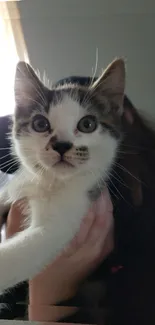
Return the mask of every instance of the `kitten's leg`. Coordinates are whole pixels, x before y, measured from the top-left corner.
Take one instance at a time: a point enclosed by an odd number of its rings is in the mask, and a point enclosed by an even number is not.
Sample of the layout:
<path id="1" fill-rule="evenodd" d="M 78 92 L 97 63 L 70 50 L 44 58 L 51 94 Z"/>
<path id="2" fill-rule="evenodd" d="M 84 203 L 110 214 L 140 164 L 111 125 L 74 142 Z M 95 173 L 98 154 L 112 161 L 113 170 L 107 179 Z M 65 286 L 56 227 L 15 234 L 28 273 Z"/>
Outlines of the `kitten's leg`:
<path id="1" fill-rule="evenodd" d="M 14 237 L 9 239 L 5 242 L 0 245 L 0 290 L 8 288 L 31 277 L 41 270 L 44 265 L 50 261 L 51 251 L 47 247 L 47 241 L 49 243 L 49 238 L 45 237 L 46 235 L 41 227 L 32 229 L 30 228 L 18 234 Z"/>
<path id="2" fill-rule="evenodd" d="M 44 227 L 29 228 L 18 234 L 14 237 L 9 239 L 5 242 L 0 245 L 0 290 L 8 288 L 18 283 L 31 278 L 41 271 L 43 267 L 50 263 L 62 250 L 70 241 L 76 233 L 78 229 L 77 223 L 75 223 L 75 227 L 72 226 L 71 231 L 68 224 L 64 227 L 59 228 L 60 222 L 59 218 L 55 218 L 56 223 L 52 221 L 50 225 L 46 224 L 46 228 Z M 80 227 L 80 219 L 78 223 Z M 64 218 L 67 216 L 63 216 Z"/>

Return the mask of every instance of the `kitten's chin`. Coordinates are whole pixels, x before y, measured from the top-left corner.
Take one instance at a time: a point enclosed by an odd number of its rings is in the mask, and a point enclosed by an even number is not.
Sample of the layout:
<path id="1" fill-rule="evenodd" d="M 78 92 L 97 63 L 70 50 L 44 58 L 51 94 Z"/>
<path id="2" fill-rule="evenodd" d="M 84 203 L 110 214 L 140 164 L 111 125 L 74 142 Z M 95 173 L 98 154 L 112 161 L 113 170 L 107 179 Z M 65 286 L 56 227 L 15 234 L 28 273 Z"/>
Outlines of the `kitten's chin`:
<path id="1" fill-rule="evenodd" d="M 71 177 L 76 171 L 76 167 L 73 165 L 67 162 L 61 161 L 62 162 L 58 162 L 52 166 L 52 169 L 55 174 L 57 177 L 63 179 L 61 178 Z"/>

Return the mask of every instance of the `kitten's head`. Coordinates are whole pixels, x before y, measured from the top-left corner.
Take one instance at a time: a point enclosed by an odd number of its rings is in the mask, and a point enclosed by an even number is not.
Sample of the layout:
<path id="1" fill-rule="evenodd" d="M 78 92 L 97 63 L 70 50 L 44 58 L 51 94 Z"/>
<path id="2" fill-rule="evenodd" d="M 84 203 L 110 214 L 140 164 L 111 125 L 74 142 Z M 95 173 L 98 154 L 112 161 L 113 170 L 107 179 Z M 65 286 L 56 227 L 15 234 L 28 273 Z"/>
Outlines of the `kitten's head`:
<path id="1" fill-rule="evenodd" d="M 22 163 L 28 170 L 37 175 L 48 175 L 54 174 L 59 178 L 66 178 L 80 172 L 87 172 L 94 173 L 98 170 L 106 171 L 114 159 L 120 136 L 120 119 L 123 108 L 124 87 L 125 81 L 125 72 L 124 61 L 121 59 L 117 59 L 105 70 L 97 81 L 87 87 L 81 87 L 75 84 L 68 84 L 56 88 L 48 89 L 44 86 L 30 66 L 23 62 L 19 62 L 17 66 L 15 81 L 15 93 L 16 107 L 14 116 L 13 135 L 13 141 L 16 153 Z"/>

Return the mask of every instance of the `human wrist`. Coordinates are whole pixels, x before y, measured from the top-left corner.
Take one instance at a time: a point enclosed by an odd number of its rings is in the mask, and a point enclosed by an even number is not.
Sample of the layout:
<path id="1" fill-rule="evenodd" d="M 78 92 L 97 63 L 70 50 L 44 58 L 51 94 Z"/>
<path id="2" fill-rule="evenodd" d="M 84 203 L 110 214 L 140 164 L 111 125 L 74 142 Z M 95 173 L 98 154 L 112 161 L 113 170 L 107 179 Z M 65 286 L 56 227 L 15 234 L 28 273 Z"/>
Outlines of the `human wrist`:
<path id="1" fill-rule="evenodd" d="M 55 286 L 55 283 L 49 287 L 44 286 L 44 283 L 38 283 L 37 279 L 34 279 L 29 282 L 29 304 L 31 305 L 44 306 L 55 306 L 63 301 L 68 301 L 66 300 L 73 298 L 76 293 L 77 290 L 75 286 L 69 286 L 64 284 Z"/>

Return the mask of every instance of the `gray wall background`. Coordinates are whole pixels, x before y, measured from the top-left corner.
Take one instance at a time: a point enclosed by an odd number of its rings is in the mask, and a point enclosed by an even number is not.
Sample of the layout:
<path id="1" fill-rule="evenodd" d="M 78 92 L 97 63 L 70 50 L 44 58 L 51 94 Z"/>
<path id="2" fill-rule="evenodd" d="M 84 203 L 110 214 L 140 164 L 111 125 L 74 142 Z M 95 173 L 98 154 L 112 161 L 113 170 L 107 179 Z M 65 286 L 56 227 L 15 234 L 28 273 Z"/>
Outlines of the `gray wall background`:
<path id="1" fill-rule="evenodd" d="M 155 9 L 155 0 L 150 0 L 146 1 L 142 0 L 111 0 L 107 1 L 101 0 L 25 0 L 17 3 L 20 11 L 23 30 L 28 50 L 31 63 L 34 67 L 39 69 L 41 73 L 45 70 L 50 80 L 55 81 L 61 78 L 71 75 L 92 75 L 92 69 L 95 65 L 96 55 L 96 47 L 99 52 L 98 68 L 97 73 L 99 73 L 111 60 L 117 56 L 122 56 L 126 58 L 127 62 L 127 80 L 126 91 L 133 101 L 138 107 L 155 115 Z"/>

